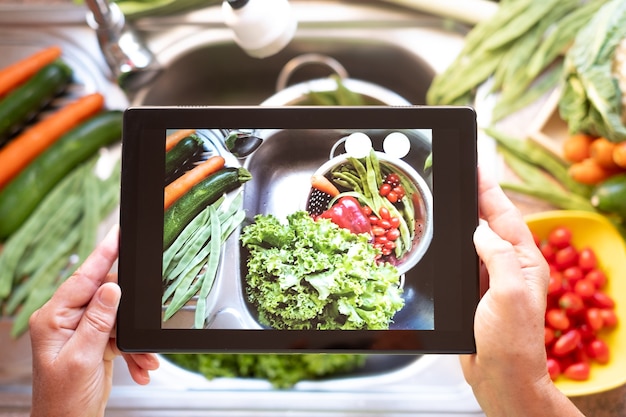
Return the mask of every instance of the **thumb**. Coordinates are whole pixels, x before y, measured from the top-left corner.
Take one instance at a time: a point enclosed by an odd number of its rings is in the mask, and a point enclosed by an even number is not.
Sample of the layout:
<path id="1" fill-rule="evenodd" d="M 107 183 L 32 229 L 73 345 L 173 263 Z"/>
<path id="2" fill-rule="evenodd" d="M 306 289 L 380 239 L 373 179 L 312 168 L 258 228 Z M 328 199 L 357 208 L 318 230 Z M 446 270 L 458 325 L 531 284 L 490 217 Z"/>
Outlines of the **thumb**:
<path id="1" fill-rule="evenodd" d="M 92 360 L 98 362 L 102 360 L 114 327 L 119 303 L 121 296 L 121 291 L 118 285 L 112 282 L 107 282 L 100 286 L 89 304 L 86 308 L 78 326 L 72 338 L 72 343 L 75 343 L 76 351 L 80 351 L 89 356 L 93 356 Z"/>

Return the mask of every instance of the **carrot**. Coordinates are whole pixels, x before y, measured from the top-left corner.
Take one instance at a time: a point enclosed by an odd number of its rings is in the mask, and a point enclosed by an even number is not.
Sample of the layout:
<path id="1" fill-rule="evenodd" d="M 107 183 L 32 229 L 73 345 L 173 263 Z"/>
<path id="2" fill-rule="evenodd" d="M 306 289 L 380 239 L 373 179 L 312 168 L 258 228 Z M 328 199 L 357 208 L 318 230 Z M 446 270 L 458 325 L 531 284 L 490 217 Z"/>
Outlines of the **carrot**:
<path id="1" fill-rule="evenodd" d="M 590 147 L 595 138 L 589 135 L 582 133 L 578 133 L 567 137 L 563 144 L 563 155 L 566 160 L 570 162 L 579 162 L 589 157 L 590 155 Z"/>
<path id="2" fill-rule="evenodd" d="M 0 188 L 2 188 L 33 160 L 64 134 L 102 109 L 104 104 L 104 97 L 99 93 L 93 93 L 82 97 L 61 108 L 54 113 L 30 127 L 12 140 L 0 150 L 0 165 L 2 169 L 0 173 Z"/>
<path id="3" fill-rule="evenodd" d="M 619 142 L 621 143 L 617 143 L 613 151 L 613 155 L 612 156 L 613 160 L 616 164 L 617 165 L 623 169 L 626 169 L 626 142 Z"/>
<path id="4" fill-rule="evenodd" d="M 616 145 L 616 144 L 603 137 L 600 137 L 594 141 L 590 146 L 590 154 L 591 158 L 595 159 L 598 164 L 605 168 L 610 170 L 614 170 L 618 168 L 618 165 L 614 162 L 613 157 L 613 151 Z"/>
<path id="5" fill-rule="evenodd" d="M 164 192 L 164 209 L 166 209 L 188 191 L 195 185 L 211 174 L 216 172 L 223 168 L 226 160 L 221 156 L 215 155 L 190 170 L 166 186 Z"/>
<path id="6" fill-rule="evenodd" d="M 195 129 L 182 129 L 178 130 L 167 136 L 166 141 L 165 148 L 167 152 L 172 148 L 179 142 L 186 137 L 194 133 L 195 133 Z"/>
<path id="7" fill-rule="evenodd" d="M 11 90 L 27 80 L 46 65 L 54 61 L 61 56 L 62 51 L 60 47 L 56 46 L 50 46 L 5 67 L 0 70 L 0 96 L 3 96 Z"/>
<path id="8" fill-rule="evenodd" d="M 332 183 L 329 179 L 322 175 L 313 175 L 311 178 L 311 183 L 312 187 L 318 190 L 328 194 L 332 197 L 336 196 L 340 193 L 336 186 Z"/>

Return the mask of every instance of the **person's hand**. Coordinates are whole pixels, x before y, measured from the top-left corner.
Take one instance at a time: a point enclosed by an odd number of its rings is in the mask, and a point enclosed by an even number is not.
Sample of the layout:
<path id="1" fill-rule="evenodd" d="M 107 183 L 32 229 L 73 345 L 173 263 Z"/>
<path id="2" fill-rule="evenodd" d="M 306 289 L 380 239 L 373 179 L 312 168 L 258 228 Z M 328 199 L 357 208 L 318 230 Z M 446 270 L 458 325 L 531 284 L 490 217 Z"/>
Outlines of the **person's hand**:
<path id="1" fill-rule="evenodd" d="M 119 229 L 115 227 L 72 276 L 63 283 L 48 302 L 30 317 L 30 331 L 33 359 L 33 393 L 32 416 L 102 416 L 112 387 L 113 359 L 120 354 L 113 335 L 117 310 L 121 294 L 116 275 L 108 273 L 117 258 Z M 148 371 L 158 368 L 158 359 L 153 354 L 123 354 L 132 378 L 139 384 L 147 384 L 150 378 Z"/>
<path id="2" fill-rule="evenodd" d="M 581 416 L 580 412 L 556 388 L 548 375 L 544 339 L 544 326 L 549 268 L 521 214 L 495 181 L 480 170 L 478 192 L 479 208 L 482 219 L 474 234 L 475 246 L 488 274 L 482 277 L 488 281 L 486 290 L 477 308 L 474 326 L 477 354 L 460 357 L 465 378 L 471 386 L 480 405 L 488 416 Z"/>

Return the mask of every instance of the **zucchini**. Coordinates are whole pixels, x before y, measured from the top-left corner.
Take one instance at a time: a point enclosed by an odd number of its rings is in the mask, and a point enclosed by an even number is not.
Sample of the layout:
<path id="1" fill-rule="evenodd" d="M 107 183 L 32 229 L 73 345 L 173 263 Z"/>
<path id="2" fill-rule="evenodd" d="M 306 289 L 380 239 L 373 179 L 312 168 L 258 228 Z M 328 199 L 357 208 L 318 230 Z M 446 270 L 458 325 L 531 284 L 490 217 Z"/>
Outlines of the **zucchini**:
<path id="1" fill-rule="evenodd" d="M 111 111 L 102 112 L 87 120 L 64 135 L 33 161 L 0 191 L 0 240 L 4 240 L 21 226 L 45 196 L 60 180 L 77 166 L 92 156 L 102 147 L 120 140 L 122 132 L 122 111 Z"/>
<path id="2" fill-rule="evenodd" d="M 591 200 L 592 205 L 601 211 L 608 213 L 614 213 L 625 219 L 626 219 L 626 174 L 618 174 L 608 179 L 596 186 L 592 193 Z"/>
<path id="3" fill-rule="evenodd" d="M 189 160 L 200 153 L 203 149 L 203 144 L 199 137 L 191 135 L 184 138 L 166 153 L 165 172 L 165 178 L 168 179 Z"/>
<path id="4" fill-rule="evenodd" d="M 193 187 L 179 199 L 170 206 L 164 213 L 164 249 L 168 248 L 191 220 L 201 212 L 205 208 L 216 201 L 225 193 L 234 190 L 247 181 L 251 179 L 251 175 L 248 170 L 242 167 L 238 168 L 231 167 L 227 167 L 211 175 Z"/>
<path id="5" fill-rule="evenodd" d="M 4 143 L 38 112 L 58 94 L 62 92 L 70 82 L 73 74 L 72 69 L 61 60 L 57 60 L 41 69 L 23 84 L 6 95 L 0 102 L 0 145 Z"/>

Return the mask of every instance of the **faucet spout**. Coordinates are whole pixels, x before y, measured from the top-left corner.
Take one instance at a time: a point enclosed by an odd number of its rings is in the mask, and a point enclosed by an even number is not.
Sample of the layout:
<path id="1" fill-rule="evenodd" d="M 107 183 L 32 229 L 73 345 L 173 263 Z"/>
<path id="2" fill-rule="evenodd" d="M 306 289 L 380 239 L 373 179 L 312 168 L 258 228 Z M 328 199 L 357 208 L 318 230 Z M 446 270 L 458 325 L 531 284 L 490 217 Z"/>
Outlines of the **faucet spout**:
<path id="1" fill-rule="evenodd" d="M 151 81 L 159 75 L 162 69 L 153 54 L 145 45 L 134 29 L 126 23 L 124 15 L 116 4 L 107 0 L 85 0 L 89 11 L 86 18 L 88 25 L 96 31 L 98 41 L 106 62 L 118 84 L 126 91 L 135 91 Z"/>

